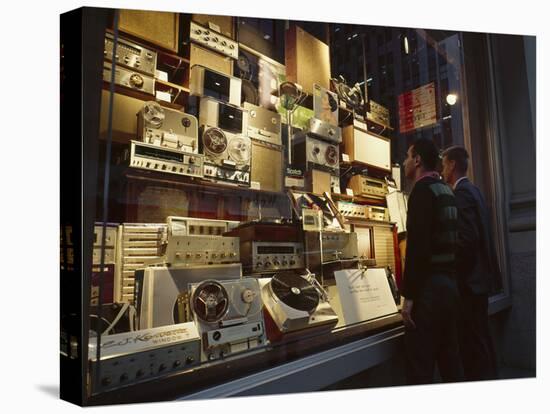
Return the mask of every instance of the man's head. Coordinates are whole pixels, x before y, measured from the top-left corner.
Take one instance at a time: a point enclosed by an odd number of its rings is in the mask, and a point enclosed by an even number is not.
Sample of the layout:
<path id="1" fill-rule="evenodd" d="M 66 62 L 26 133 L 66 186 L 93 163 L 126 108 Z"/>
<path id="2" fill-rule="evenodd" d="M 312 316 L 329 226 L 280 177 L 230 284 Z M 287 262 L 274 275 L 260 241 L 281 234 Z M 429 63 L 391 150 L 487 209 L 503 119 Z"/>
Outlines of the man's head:
<path id="1" fill-rule="evenodd" d="M 439 156 L 438 150 L 432 140 L 423 138 L 414 142 L 409 148 L 407 152 L 407 157 L 403 164 L 405 175 L 409 179 L 413 180 L 426 171 L 432 171 L 436 169 Z"/>
<path id="2" fill-rule="evenodd" d="M 442 165 L 443 167 L 442 174 L 444 181 L 453 186 L 457 180 L 467 174 L 469 159 L 469 154 L 465 148 L 458 146 L 454 146 L 445 150 L 442 155 Z"/>

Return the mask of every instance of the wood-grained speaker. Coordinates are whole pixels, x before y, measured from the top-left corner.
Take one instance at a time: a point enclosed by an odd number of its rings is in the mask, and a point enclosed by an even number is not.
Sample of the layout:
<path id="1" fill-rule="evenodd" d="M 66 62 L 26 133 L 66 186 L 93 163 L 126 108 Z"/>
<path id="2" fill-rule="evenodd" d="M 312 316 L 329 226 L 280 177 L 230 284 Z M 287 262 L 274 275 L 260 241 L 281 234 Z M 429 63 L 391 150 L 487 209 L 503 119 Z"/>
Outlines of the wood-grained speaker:
<path id="1" fill-rule="evenodd" d="M 201 47 L 193 43 L 190 46 L 190 65 L 191 67 L 197 64 L 232 77 L 233 62 L 230 58 L 225 56 L 211 51 Z"/>
<path id="2" fill-rule="evenodd" d="M 123 142 L 127 143 L 129 140 L 137 138 L 137 114 L 143 107 L 144 101 L 121 94 L 115 93 L 113 99 L 112 129 L 113 133 L 113 141 Z M 102 90 L 100 121 L 100 139 L 106 139 L 108 131 L 109 97 L 109 91 Z"/>
<path id="3" fill-rule="evenodd" d="M 331 78 L 330 63 L 329 46 L 297 26 L 293 25 L 286 31 L 286 43 L 285 54 L 286 74 L 287 80 L 293 82 L 300 84 L 305 92 L 310 95 L 314 94 L 313 84 L 317 84 L 327 89 L 330 89 L 330 76 Z"/>
<path id="4" fill-rule="evenodd" d="M 283 154 L 282 149 L 261 143 L 260 141 L 252 140 L 251 180 L 260 183 L 260 189 L 269 191 L 278 192 L 282 191 L 283 187 Z"/>
<path id="5" fill-rule="evenodd" d="M 178 49 L 178 40 L 179 20 L 178 13 L 154 11 L 136 10 L 121 9 L 119 16 L 119 29 L 124 32 L 137 37 L 168 50 L 176 53 Z"/>

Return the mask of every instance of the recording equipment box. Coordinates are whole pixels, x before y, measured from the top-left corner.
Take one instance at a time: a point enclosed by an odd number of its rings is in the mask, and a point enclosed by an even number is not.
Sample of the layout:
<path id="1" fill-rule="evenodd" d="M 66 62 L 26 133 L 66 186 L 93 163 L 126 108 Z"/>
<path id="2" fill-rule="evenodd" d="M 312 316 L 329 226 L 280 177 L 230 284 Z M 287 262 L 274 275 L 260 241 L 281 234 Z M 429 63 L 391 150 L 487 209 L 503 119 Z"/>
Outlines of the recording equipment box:
<path id="1" fill-rule="evenodd" d="M 200 65 L 195 65 L 191 67 L 190 80 L 190 94 L 194 96 L 209 96 L 215 99 L 233 104 L 237 106 L 241 104 L 241 79 L 223 74 L 212 70 Z"/>
<path id="2" fill-rule="evenodd" d="M 327 124 L 337 128 L 338 125 L 338 111 L 339 107 L 337 94 L 319 85 L 314 84 L 313 104 L 315 119 L 321 123 Z"/>
<path id="3" fill-rule="evenodd" d="M 139 320 L 140 329 L 149 328 L 191 321 L 193 316 L 189 306 L 189 285 L 193 283 L 199 283 L 209 279 L 213 279 L 219 281 L 240 279 L 242 275 L 242 267 L 240 263 L 232 264 L 191 266 L 176 268 L 170 268 L 162 266 L 145 268 L 136 272 L 136 304 Z"/>
<path id="4" fill-rule="evenodd" d="M 154 78 L 120 66 L 116 66 L 114 80 L 115 84 L 146 93 L 154 96 L 155 86 L 155 82 Z M 104 62 L 103 75 L 103 79 L 106 83 L 111 81 L 112 64 L 109 62 Z"/>
<path id="5" fill-rule="evenodd" d="M 352 203 L 348 202 L 338 201 L 338 208 L 341 213 L 346 219 L 351 220 L 367 220 L 384 221 L 389 222 L 390 220 L 389 212 L 387 208 L 378 206 L 362 205 Z"/>
<path id="6" fill-rule="evenodd" d="M 259 279 L 262 297 L 266 312 L 266 322 L 268 338 L 273 342 L 279 339 L 286 334 L 293 332 L 300 332 L 305 333 L 309 330 L 315 330 L 324 332 L 329 331 L 338 323 L 338 318 L 328 301 L 328 296 L 311 273 L 303 276 L 293 271 L 278 272 L 270 279 L 263 278 Z"/>
<path id="7" fill-rule="evenodd" d="M 359 112 L 363 112 L 364 103 L 363 94 L 361 87 L 357 83 L 352 87 L 348 86 L 344 77 L 341 75 L 337 78 L 331 78 L 331 85 L 337 94 L 341 105 L 349 110 Z"/>
<path id="8" fill-rule="evenodd" d="M 281 133 L 281 115 L 277 113 L 249 103 L 245 101 L 244 107 L 248 114 L 248 137 L 270 144 L 278 146 L 282 146 Z"/>
<path id="9" fill-rule="evenodd" d="M 357 236 L 355 233 L 335 232 L 323 232 L 321 236 L 322 262 L 326 262 L 345 259 L 353 259 L 358 258 L 358 251 Z"/>
<path id="10" fill-rule="evenodd" d="M 113 390 L 174 373 L 186 370 L 200 363 L 200 337 L 194 322 L 188 322 L 179 324 L 124 333 L 102 336 L 100 347 L 100 362 L 96 360 L 97 344 L 97 337 L 90 337 L 88 352 L 90 358 L 91 372 L 90 382 L 94 393 Z M 98 374 L 102 376 L 95 381 Z"/>
<path id="11" fill-rule="evenodd" d="M 199 121 L 200 125 L 206 125 L 218 128 L 222 130 L 233 134 L 246 135 L 248 128 L 248 119 L 246 111 L 238 106 L 233 105 L 213 99 L 209 97 L 202 97 L 200 100 L 199 115 Z"/>
<path id="12" fill-rule="evenodd" d="M 311 117 L 309 121 L 309 127 L 307 133 L 319 138 L 338 144 L 342 141 L 341 128 L 328 123 L 316 118 Z"/>
<path id="13" fill-rule="evenodd" d="M 241 184 L 250 185 L 251 141 L 247 136 L 233 134 L 215 127 L 203 126 L 201 129 L 201 147 L 205 155 L 205 163 L 204 176 L 213 178 L 217 180 L 226 181 Z"/>
<path id="14" fill-rule="evenodd" d="M 263 305 L 258 280 L 254 278 L 242 278 L 244 279 L 223 281 L 213 280 L 207 280 L 190 286 L 190 302 L 195 321 L 202 339 L 202 360 L 207 361 L 221 358 L 264 345 L 266 340 L 262 310 Z"/>
<path id="15" fill-rule="evenodd" d="M 118 224 L 111 223 L 107 223 L 105 229 L 105 244 L 102 249 L 103 238 L 103 227 L 102 223 L 96 223 L 94 226 L 94 234 L 92 258 L 92 264 L 98 267 L 101 263 L 101 254 L 103 249 L 104 253 L 104 265 L 116 264 L 116 245 Z M 60 258 L 62 264 L 73 265 L 74 263 L 74 248 L 73 231 L 71 226 L 64 226 L 61 230 L 64 234 L 60 242 L 61 249 Z"/>
<path id="16" fill-rule="evenodd" d="M 179 111 L 161 107 L 159 103 L 155 101 L 147 101 L 138 114 L 138 136 L 143 142 L 147 143 L 179 150 L 189 153 L 198 153 L 198 122 L 195 116 Z"/>
<path id="17" fill-rule="evenodd" d="M 203 177 L 204 173 L 204 155 L 195 153 L 189 153 L 178 150 L 137 141 L 131 141 L 129 167 L 169 173 L 194 177 Z"/>
<path id="18" fill-rule="evenodd" d="M 388 192 L 388 187 L 386 181 L 384 180 L 358 175 L 354 175 L 350 180 L 348 186 L 350 188 L 353 190 L 354 194 L 359 195 L 366 197 L 380 199 L 384 200 Z"/>
<path id="19" fill-rule="evenodd" d="M 240 262 L 239 247 L 239 239 L 236 237 L 230 237 L 206 235 L 194 235 L 196 236 L 181 235 L 172 233 L 168 235 L 166 249 L 165 262 L 168 266 L 175 267 L 193 265 L 201 265 L 229 263 Z"/>
<path id="20" fill-rule="evenodd" d="M 239 225 L 239 221 L 208 219 L 188 217 L 168 216 L 167 221 L 168 236 L 175 235 L 198 236 L 221 236 L 226 232 L 235 228 Z"/>
<path id="21" fill-rule="evenodd" d="M 306 170 L 312 168 L 316 168 L 331 172 L 339 172 L 339 146 L 312 137 L 304 133 L 298 133 L 294 135 L 293 146 L 293 163 L 299 168 Z"/>
<path id="22" fill-rule="evenodd" d="M 323 228 L 323 220 L 322 215 L 323 217 L 322 211 L 317 209 L 313 209 L 303 208 L 302 211 L 302 227 L 304 231 L 312 231 L 321 232 Z"/>
<path id="23" fill-rule="evenodd" d="M 370 111 L 366 114 L 368 119 L 383 125 L 389 128 L 390 122 L 389 115 L 389 111 L 388 109 L 372 100 L 369 100 Z"/>
<path id="24" fill-rule="evenodd" d="M 190 25 L 190 40 L 210 49 L 233 59 L 238 59 L 238 43 L 232 39 L 197 23 L 191 20 Z"/>
<path id="25" fill-rule="evenodd" d="M 191 43 L 189 50 L 189 66 L 200 65 L 217 72 L 226 76 L 232 76 L 233 72 L 233 60 L 223 55 L 202 47 L 197 44 Z"/>
<path id="26" fill-rule="evenodd" d="M 133 70 L 142 72 L 154 78 L 156 69 L 157 57 L 157 52 L 139 45 L 123 38 L 118 37 L 115 58 L 116 64 L 125 66 Z M 104 58 L 110 61 L 112 60 L 112 56 L 114 44 L 114 39 L 112 34 L 107 32 L 105 39 Z"/>
<path id="27" fill-rule="evenodd" d="M 377 267 L 389 267 L 394 273 L 396 270 L 396 253 L 398 249 L 396 245 L 397 239 L 394 235 L 395 224 L 380 221 L 376 222 L 372 221 L 368 223 L 355 223 L 352 225 L 354 233 L 357 233 L 358 240 L 359 256 L 363 259 L 374 259 Z"/>
<path id="28" fill-rule="evenodd" d="M 117 245 L 117 261 L 118 265 L 115 274 L 115 301 L 134 303 L 135 271 L 144 268 L 147 262 L 161 259 L 162 253 L 161 248 L 162 242 L 166 237 L 166 224 L 140 223 L 125 223 L 119 226 Z"/>
<path id="29" fill-rule="evenodd" d="M 90 298 L 90 306 L 99 305 L 100 280 L 103 279 L 103 286 L 101 303 L 105 304 L 114 302 L 115 263 L 110 263 L 103 266 L 103 272 L 100 265 L 93 265 L 92 268 L 91 287 Z"/>
<path id="30" fill-rule="evenodd" d="M 368 132 L 366 124 L 354 118 L 354 125 L 345 126 L 342 131 L 344 152 L 348 155 L 351 162 L 357 161 L 376 168 L 389 172 L 391 171 L 391 154 L 390 139 Z"/>

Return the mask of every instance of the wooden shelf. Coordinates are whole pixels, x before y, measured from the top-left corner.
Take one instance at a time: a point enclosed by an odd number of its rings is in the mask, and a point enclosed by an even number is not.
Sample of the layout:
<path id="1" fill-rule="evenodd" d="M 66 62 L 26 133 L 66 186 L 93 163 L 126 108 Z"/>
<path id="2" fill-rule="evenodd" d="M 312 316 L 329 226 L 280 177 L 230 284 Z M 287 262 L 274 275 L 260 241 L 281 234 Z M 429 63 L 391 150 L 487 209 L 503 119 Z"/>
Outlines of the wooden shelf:
<path id="1" fill-rule="evenodd" d="M 286 193 L 255 189 L 241 185 L 236 185 L 216 182 L 203 178 L 183 176 L 153 171 L 149 171 L 128 167 L 124 173 L 126 179 L 145 181 L 183 186 L 206 192 L 212 192 L 216 193 L 231 192 L 246 193 L 246 194 L 286 197 Z"/>
<path id="2" fill-rule="evenodd" d="M 159 100 L 153 95 L 134 89 L 115 84 L 114 89 L 115 93 L 128 96 L 144 101 L 149 101 L 154 100 L 158 102 L 162 106 L 173 109 L 178 110 L 183 110 L 184 105 L 171 103 L 161 100 Z M 110 83 L 103 80 L 103 89 L 108 91 L 110 88 Z M 160 82 L 157 79 L 156 82 Z"/>

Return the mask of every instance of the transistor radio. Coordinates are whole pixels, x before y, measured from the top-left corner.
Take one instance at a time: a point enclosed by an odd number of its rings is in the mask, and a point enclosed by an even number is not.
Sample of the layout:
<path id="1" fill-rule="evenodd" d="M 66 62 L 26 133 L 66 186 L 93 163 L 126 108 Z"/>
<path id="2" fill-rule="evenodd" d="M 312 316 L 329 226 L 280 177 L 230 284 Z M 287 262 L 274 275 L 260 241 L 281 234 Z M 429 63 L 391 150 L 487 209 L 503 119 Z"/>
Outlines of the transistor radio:
<path id="1" fill-rule="evenodd" d="M 222 358 L 235 353 L 249 350 L 264 345 L 266 341 L 266 337 L 262 311 L 263 305 L 258 280 L 254 278 L 245 278 L 237 280 L 207 280 L 190 286 L 190 305 L 200 335 L 202 339 L 202 360 L 207 361 Z"/>
<path id="2" fill-rule="evenodd" d="M 154 78 L 120 66 L 116 66 L 114 80 L 115 84 L 119 85 L 153 95 L 155 90 L 155 82 Z M 103 79 L 106 83 L 111 81 L 112 64 L 109 62 L 104 62 L 103 75 Z"/>
<path id="3" fill-rule="evenodd" d="M 184 152 L 180 150 L 164 147 L 137 141 L 131 141 L 129 166 L 133 168 L 143 169 L 148 170 L 195 177 L 203 177 L 203 169 L 204 155 L 195 153 Z"/>
<path id="4" fill-rule="evenodd" d="M 189 369 L 200 363 L 200 337 L 194 322 L 188 322 L 175 325 L 110 335 L 101 335 L 100 356 L 100 362 L 96 360 L 97 337 L 90 337 L 88 352 L 90 359 L 92 388 L 94 393 L 109 391 Z M 95 379 L 100 372 L 101 376 L 97 383 Z"/>
<path id="5" fill-rule="evenodd" d="M 200 65 L 195 65 L 191 67 L 190 80 L 190 94 L 194 96 L 209 96 L 215 99 L 233 104 L 238 106 L 241 102 L 241 79 L 225 75 Z"/>
<path id="6" fill-rule="evenodd" d="M 156 68 L 157 57 L 157 53 L 154 51 L 123 38 L 118 37 L 117 42 L 117 47 L 115 57 L 116 65 L 123 65 L 136 71 L 142 72 L 154 77 Z M 106 33 L 105 41 L 104 56 L 108 60 L 112 61 L 112 56 L 114 44 L 114 39 L 112 33 Z"/>
<path id="7" fill-rule="evenodd" d="M 138 114 L 138 136 L 143 142 L 156 145 L 180 150 L 189 153 L 198 153 L 198 122 L 195 116 L 183 112 L 163 107 L 156 101 L 147 101 Z"/>
<path id="8" fill-rule="evenodd" d="M 210 49 L 217 52 L 225 55 L 233 59 L 238 59 L 238 43 L 230 38 L 203 26 L 191 20 L 190 25 L 190 40 Z"/>

